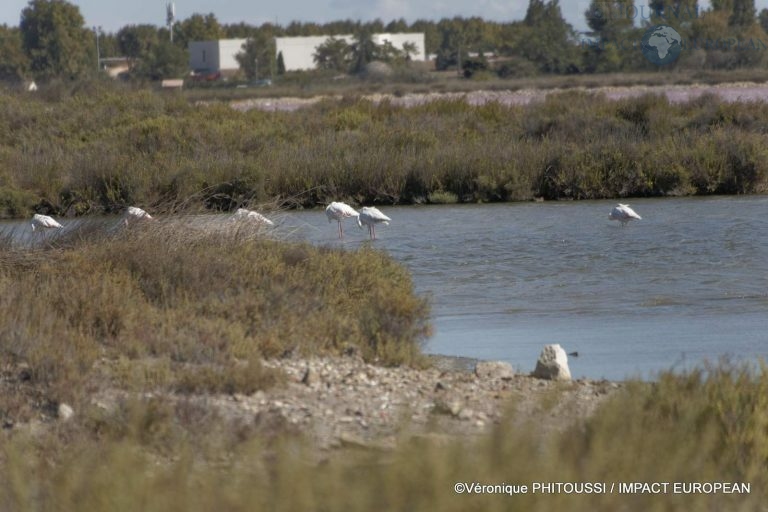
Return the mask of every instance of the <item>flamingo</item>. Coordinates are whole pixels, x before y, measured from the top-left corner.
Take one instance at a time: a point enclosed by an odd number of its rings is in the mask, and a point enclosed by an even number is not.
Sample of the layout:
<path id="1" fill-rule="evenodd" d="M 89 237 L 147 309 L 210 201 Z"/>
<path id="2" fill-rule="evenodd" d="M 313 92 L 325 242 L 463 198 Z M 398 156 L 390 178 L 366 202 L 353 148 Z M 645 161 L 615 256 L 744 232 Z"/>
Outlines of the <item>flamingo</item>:
<path id="1" fill-rule="evenodd" d="M 262 224 L 270 226 L 274 226 L 274 222 L 273 222 L 266 217 L 261 214 L 257 212 L 241 208 L 238 208 L 231 218 L 234 221 L 248 220 L 253 221 L 259 224 Z"/>
<path id="2" fill-rule="evenodd" d="M 338 228 L 339 238 L 343 240 L 343 230 L 342 223 L 343 219 L 350 217 L 359 217 L 359 213 L 350 206 L 342 202 L 332 202 L 327 207 L 325 211 L 329 223 L 333 220 L 338 221 Z"/>
<path id="3" fill-rule="evenodd" d="M 39 214 L 34 214 L 31 222 L 32 232 L 38 227 L 43 228 L 54 228 L 59 229 L 64 227 L 50 216 Z"/>
<path id="4" fill-rule="evenodd" d="M 381 211 L 374 207 L 363 207 L 361 210 L 357 220 L 359 228 L 362 228 L 363 224 L 368 225 L 369 235 L 372 240 L 376 239 L 375 232 L 375 224 L 381 223 L 385 225 L 389 225 L 390 218 L 383 214 Z"/>
<path id="5" fill-rule="evenodd" d="M 635 212 L 629 205 L 620 203 L 612 209 L 609 215 L 609 220 L 617 220 L 621 222 L 622 226 L 624 226 L 631 220 L 636 219 L 640 220 L 643 218 Z"/>
<path id="6" fill-rule="evenodd" d="M 141 220 L 153 220 L 152 216 L 142 209 L 134 206 L 129 206 L 126 211 L 124 215 L 124 222 L 127 227 L 130 223 L 135 222 Z"/>

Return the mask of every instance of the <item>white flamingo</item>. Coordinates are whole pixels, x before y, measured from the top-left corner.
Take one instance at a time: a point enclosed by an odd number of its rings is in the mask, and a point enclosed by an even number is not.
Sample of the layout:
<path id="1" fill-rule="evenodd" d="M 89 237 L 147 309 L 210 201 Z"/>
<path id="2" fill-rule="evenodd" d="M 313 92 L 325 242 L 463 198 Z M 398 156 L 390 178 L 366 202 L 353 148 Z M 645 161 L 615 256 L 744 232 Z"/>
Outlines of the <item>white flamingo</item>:
<path id="1" fill-rule="evenodd" d="M 257 212 L 241 208 L 238 208 L 231 218 L 232 220 L 237 221 L 246 220 L 270 226 L 274 226 L 274 222 L 273 222 L 263 215 Z"/>
<path id="2" fill-rule="evenodd" d="M 325 212 L 328 219 L 329 223 L 333 220 L 338 221 L 338 228 L 339 238 L 343 240 L 343 231 L 342 222 L 345 218 L 354 217 L 358 217 L 359 213 L 350 206 L 342 202 L 331 202 L 326 208 Z"/>
<path id="3" fill-rule="evenodd" d="M 617 220 L 621 222 L 622 226 L 625 226 L 629 221 L 635 219 L 640 220 L 643 218 L 635 212 L 629 205 L 620 203 L 612 209 L 609 215 L 609 220 Z"/>
<path id="4" fill-rule="evenodd" d="M 31 222 L 32 230 L 33 232 L 37 228 L 60 229 L 64 227 L 50 216 L 39 214 L 34 214 Z"/>
<path id="5" fill-rule="evenodd" d="M 152 216 L 142 209 L 134 206 L 129 206 L 125 212 L 123 220 L 125 225 L 127 226 L 131 223 L 142 220 L 153 220 Z"/>
<path id="6" fill-rule="evenodd" d="M 389 225 L 390 218 L 383 214 L 381 211 L 374 207 L 363 207 L 360 211 L 357 221 L 360 228 L 364 225 L 368 226 L 369 235 L 372 240 L 376 239 L 375 230 L 375 225 L 380 223 L 385 225 Z"/>

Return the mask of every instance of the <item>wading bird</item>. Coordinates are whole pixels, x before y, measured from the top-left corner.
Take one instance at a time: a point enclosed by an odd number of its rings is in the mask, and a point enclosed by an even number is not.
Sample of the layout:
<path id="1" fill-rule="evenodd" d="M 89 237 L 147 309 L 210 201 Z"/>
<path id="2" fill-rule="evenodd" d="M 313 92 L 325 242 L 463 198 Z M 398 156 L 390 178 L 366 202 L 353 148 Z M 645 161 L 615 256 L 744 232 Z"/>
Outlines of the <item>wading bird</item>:
<path id="1" fill-rule="evenodd" d="M 256 223 L 270 226 L 274 226 L 274 223 L 266 217 L 261 214 L 257 212 L 241 208 L 239 208 L 233 215 L 231 219 L 235 221 L 239 221 L 244 220 L 252 221 Z"/>
<path id="2" fill-rule="evenodd" d="M 338 228 L 339 238 L 343 240 L 343 232 L 342 221 L 346 218 L 359 216 L 358 212 L 348 205 L 342 202 L 332 202 L 327 207 L 325 211 L 329 223 L 333 220 L 338 221 Z"/>
<path id="3" fill-rule="evenodd" d="M 134 206 L 129 206 L 126 211 L 123 218 L 123 223 L 127 226 L 131 223 L 142 220 L 151 220 L 154 218 L 152 216 L 142 209 Z"/>
<path id="4" fill-rule="evenodd" d="M 59 229 L 64 227 L 61 224 L 49 216 L 39 214 L 35 214 L 33 217 L 31 222 L 32 230 L 33 232 L 37 228 L 55 228 Z"/>
<path id="5" fill-rule="evenodd" d="M 624 226 L 631 220 L 635 219 L 642 220 L 641 216 L 636 213 L 632 208 L 625 204 L 619 204 L 610 211 L 609 217 L 610 220 L 617 220 L 621 222 L 622 226 Z"/>
<path id="6" fill-rule="evenodd" d="M 364 225 L 368 226 L 369 233 L 371 240 L 376 239 L 375 232 L 375 225 L 380 223 L 385 225 L 389 225 L 390 218 L 383 214 L 381 211 L 374 207 L 363 207 L 360 212 L 357 221 L 360 228 Z"/>

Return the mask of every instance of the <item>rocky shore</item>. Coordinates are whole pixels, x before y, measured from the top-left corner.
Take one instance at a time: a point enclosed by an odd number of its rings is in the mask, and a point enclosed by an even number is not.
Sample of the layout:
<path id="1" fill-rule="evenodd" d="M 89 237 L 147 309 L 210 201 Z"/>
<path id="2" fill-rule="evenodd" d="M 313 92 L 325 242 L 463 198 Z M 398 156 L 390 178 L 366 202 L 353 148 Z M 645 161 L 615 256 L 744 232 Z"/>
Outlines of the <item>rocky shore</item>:
<path id="1" fill-rule="evenodd" d="M 317 448 L 326 449 L 342 446 L 393 447 L 398 438 L 425 435 L 470 436 L 482 433 L 505 418 L 520 424 L 532 421 L 540 431 L 565 428 L 589 416 L 602 401 L 622 386 L 617 382 L 582 380 L 553 381 L 515 374 L 507 363 L 472 362 L 466 359 L 435 357 L 427 369 L 400 367 L 389 368 L 369 364 L 355 356 L 327 358 L 290 358 L 265 361 L 265 365 L 283 371 L 287 377 L 287 384 L 250 395 L 169 395 L 163 398 L 174 401 L 186 400 L 215 412 L 223 420 L 232 424 L 255 424 L 266 431 L 297 431 L 311 439 Z M 107 409 L 116 406 L 121 394 L 107 392 L 93 398 L 93 403 Z"/>

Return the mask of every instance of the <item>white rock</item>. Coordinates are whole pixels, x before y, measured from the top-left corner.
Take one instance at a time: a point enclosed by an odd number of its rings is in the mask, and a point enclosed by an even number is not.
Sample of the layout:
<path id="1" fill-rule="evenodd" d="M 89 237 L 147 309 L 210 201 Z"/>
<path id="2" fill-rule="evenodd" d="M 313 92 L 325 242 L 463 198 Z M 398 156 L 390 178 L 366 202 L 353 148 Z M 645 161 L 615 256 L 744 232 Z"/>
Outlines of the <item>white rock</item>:
<path id="1" fill-rule="evenodd" d="M 499 379 L 508 380 L 514 378 L 514 370 L 510 364 L 502 361 L 479 361 L 475 367 L 475 373 L 478 378 L 485 380 L 494 380 Z"/>
<path id="2" fill-rule="evenodd" d="M 58 409 L 58 417 L 63 421 L 69 421 L 73 417 L 75 413 L 71 406 L 65 403 L 60 403 Z"/>
<path id="3" fill-rule="evenodd" d="M 550 380 L 570 380 L 571 376 L 567 359 L 567 354 L 559 344 L 552 344 L 545 346 L 538 360 L 534 371 L 533 376 L 538 378 Z"/>
<path id="4" fill-rule="evenodd" d="M 473 410 L 468 408 L 464 408 L 459 412 L 458 417 L 459 419 L 464 421 L 468 421 L 472 419 L 474 415 L 474 411 Z"/>

